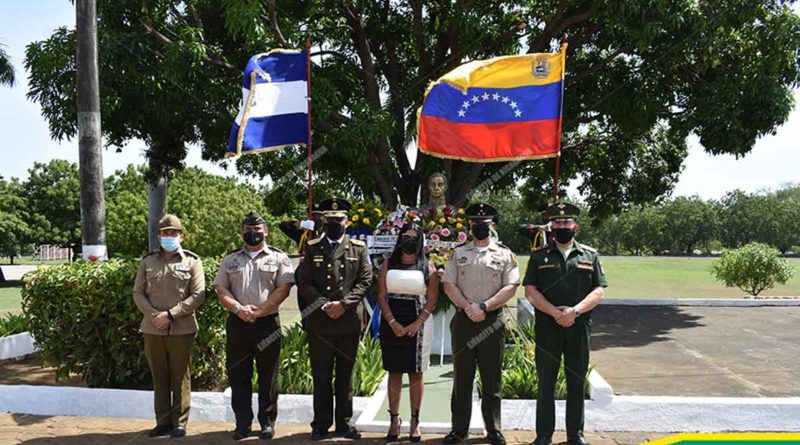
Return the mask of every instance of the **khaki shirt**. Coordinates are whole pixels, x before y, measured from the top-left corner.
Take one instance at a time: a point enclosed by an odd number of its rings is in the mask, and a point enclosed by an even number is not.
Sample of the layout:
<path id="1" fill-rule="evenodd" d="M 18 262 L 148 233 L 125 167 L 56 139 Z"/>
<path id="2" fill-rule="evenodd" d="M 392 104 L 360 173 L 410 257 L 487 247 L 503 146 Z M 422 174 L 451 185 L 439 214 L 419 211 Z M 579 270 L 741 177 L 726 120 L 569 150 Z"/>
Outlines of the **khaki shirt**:
<path id="1" fill-rule="evenodd" d="M 157 335 L 184 335 L 196 333 L 198 326 L 194 312 L 205 299 L 205 278 L 201 260 L 195 253 L 180 248 L 177 255 L 166 261 L 159 250 L 150 252 L 142 258 L 135 279 L 133 293 L 134 302 L 144 316 L 141 325 L 141 331 L 146 334 Z M 152 323 L 152 317 L 162 311 L 168 311 L 174 319 L 167 330 L 158 330 Z"/>
<path id="2" fill-rule="evenodd" d="M 291 262 L 287 254 L 278 249 L 268 245 L 252 259 L 244 248 L 230 253 L 222 260 L 214 281 L 213 285 L 219 285 L 227 289 L 241 305 L 253 305 L 258 306 L 267 301 L 271 292 L 279 285 L 295 282 L 294 273 Z M 272 313 L 278 313 L 276 308 Z"/>
<path id="3" fill-rule="evenodd" d="M 519 273 L 516 256 L 511 250 L 491 240 L 485 251 L 479 252 L 471 241 L 456 248 L 446 266 L 442 282 L 456 284 L 466 299 L 475 303 L 480 303 L 489 299 L 503 287 L 510 284 L 519 285 Z"/>

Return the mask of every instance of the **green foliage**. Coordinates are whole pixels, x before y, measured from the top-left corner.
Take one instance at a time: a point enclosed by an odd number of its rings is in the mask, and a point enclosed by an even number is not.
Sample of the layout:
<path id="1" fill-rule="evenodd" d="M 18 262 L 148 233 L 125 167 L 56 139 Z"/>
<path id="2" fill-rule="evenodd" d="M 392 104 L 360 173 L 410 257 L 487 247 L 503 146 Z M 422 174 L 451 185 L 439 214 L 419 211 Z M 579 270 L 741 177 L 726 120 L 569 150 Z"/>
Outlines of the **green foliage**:
<path id="1" fill-rule="evenodd" d="M 712 263 L 712 272 L 716 278 L 728 287 L 737 287 L 749 295 L 756 296 L 763 291 L 771 288 L 778 284 L 785 284 L 792 276 L 794 272 L 787 260 L 779 257 L 775 249 L 767 245 L 759 243 L 750 243 L 740 248 L 723 252 L 719 259 Z"/>
<path id="2" fill-rule="evenodd" d="M 25 201 L 21 196 L 21 188 L 16 179 L 5 181 L 0 176 L 0 255 L 9 257 L 13 265 L 14 257 L 30 251 L 31 230 L 28 224 L 29 215 L 26 209 Z"/>
<path id="3" fill-rule="evenodd" d="M 278 392 L 288 394 L 311 394 L 313 390 L 313 384 L 310 357 L 308 351 L 308 340 L 307 333 L 302 329 L 301 324 L 297 323 L 283 328 L 283 334 L 281 340 L 281 346 L 278 382 Z"/>
<path id="4" fill-rule="evenodd" d="M 56 379 L 62 379 L 71 374 L 78 374 L 90 387 L 124 387 L 148 380 L 148 370 L 143 353 L 143 343 L 139 328 L 142 315 L 134 305 L 132 297 L 133 281 L 139 263 L 125 260 L 112 260 L 105 262 L 80 262 L 40 268 L 25 275 L 22 293 L 22 308 L 29 328 L 43 357 L 44 362 L 56 368 Z M 224 376 L 224 325 L 225 311 L 217 302 L 211 283 L 217 268 L 217 261 L 207 260 L 204 265 L 208 287 L 206 295 L 207 302 L 200 307 L 197 314 L 200 331 L 195 341 L 192 374 L 196 389 L 219 388 Z"/>
<path id="5" fill-rule="evenodd" d="M 10 58 L 4 49 L 5 45 L 0 44 L 0 85 L 13 86 L 15 82 L 15 73 L 13 65 Z"/>
<path id="6" fill-rule="evenodd" d="M 563 32 L 569 39 L 561 171 L 563 185 L 582 177 L 580 189 L 593 211 L 602 218 L 628 207 L 649 203 L 671 191 L 687 153 L 686 136 L 696 133 L 707 152 L 747 155 L 756 141 L 785 121 L 793 106 L 792 90 L 800 79 L 797 55 L 800 47 L 800 19 L 787 1 L 757 2 L 742 0 L 680 1 L 526 2 L 516 0 L 397 2 L 334 2 L 330 0 L 283 2 L 272 12 L 275 2 L 201 1 L 120 2 L 105 0 L 97 2 L 103 130 L 112 145 L 137 137 L 149 144 L 152 174 L 182 168 L 188 142 L 199 142 L 206 158 L 220 159 L 240 97 L 234 93 L 247 58 L 268 48 L 301 47 L 308 36 L 313 45 L 315 147 L 328 149 L 315 163 L 315 182 L 330 192 L 338 187 L 366 198 L 377 195 L 390 209 L 399 201 L 415 205 L 419 191 L 426 198 L 424 179 L 435 170 L 449 173 L 449 201 L 459 206 L 475 185 L 490 179 L 499 191 L 525 180 L 526 203 L 546 200 L 551 188 L 552 162 L 472 164 L 421 156 L 412 169 L 405 149 L 415 136 L 416 113 L 428 84 L 464 61 L 517 53 L 555 50 Z M 61 27 L 48 38 L 28 45 L 25 64 L 30 74 L 30 98 L 40 104 L 54 138 L 75 136 L 75 31 Z M 244 157 L 236 163 L 242 171 L 278 181 L 304 162 L 305 150 L 292 148 L 267 156 Z M 302 203 L 305 189 L 292 180 L 279 188 L 284 203 Z"/>
<path id="7" fill-rule="evenodd" d="M 295 243 L 286 237 L 277 227 L 282 217 L 269 213 L 264 206 L 261 196 L 249 186 L 236 183 L 235 179 L 219 177 L 196 168 L 188 168 L 175 174 L 168 184 L 167 211 L 180 216 L 185 228 L 185 246 L 203 257 L 222 255 L 242 245 L 240 231 L 242 218 L 250 210 L 257 210 L 266 220 L 269 228 L 268 243 L 286 251 L 297 249 Z M 107 195 L 107 226 L 109 250 L 114 254 L 138 256 L 147 249 L 147 192 L 146 169 L 129 166 L 126 170 L 117 172 L 106 181 Z"/>
<path id="8" fill-rule="evenodd" d="M 353 390 L 355 395 L 360 396 L 367 396 L 372 395 L 377 388 L 384 376 L 385 372 L 382 363 L 382 354 L 379 341 L 370 335 L 365 335 L 359 344 L 353 374 Z"/>
<path id="9" fill-rule="evenodd" d="M 28 223 L 31 229 L 31 241 L 36 244 L 54 244 L 73 247 L 79 246 L 81 242 L 80 211 L 80 183 L 78 165 L 64 160 L 55 159 L 45 164 L 37 162 L 28 170 L 29 177 L 22 185 L 21 195 L 25 200 L 29 216 Z"/>
<path id="10" fill-rule="evenodd" d="M 14 314 L 10 313 L 6 313 L 0 320 L 0 337 L 3 337 L 17 334 L 28 331 L 25 317 L 22 315 Z"/>

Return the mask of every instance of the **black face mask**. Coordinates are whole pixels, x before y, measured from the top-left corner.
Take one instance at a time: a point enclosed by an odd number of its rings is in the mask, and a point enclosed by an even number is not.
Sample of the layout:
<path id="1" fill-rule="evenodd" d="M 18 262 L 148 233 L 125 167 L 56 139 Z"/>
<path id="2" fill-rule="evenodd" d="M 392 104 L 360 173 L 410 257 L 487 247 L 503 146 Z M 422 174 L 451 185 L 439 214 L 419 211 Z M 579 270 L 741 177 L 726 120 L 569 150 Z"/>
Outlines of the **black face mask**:
<path id="1" fill-rule="evenodd" d="M 337 222 L 325 222 L 325 232 L 328 238 L 335 240 L 337 240 L 342 237 L 345 231 L 345 226 Z"/>
<path id="2" fill-rule="evenodd" d="M 402 238 L 400 246 L 403 252 L 407 254 L 412 254 L 416 253 L 417 249 L 417 245 L 418 241 L 416 237 L 409 238 Z"/>
<path id="3" fill-rule="evenodd" d="M 252 231 L 250 232 L 246 232 L 243 234 L 243 238 L 246 244 L 250 246 L 257 246 L 262 243 L 266 234 L 262 232 L 256 232 Z"/>
<path id="4" fill-rule="evenodd" d="M 575 234 L 575 230 L 568 228 L 557 228 L 553 230 L 554 236 L 557 242 L 562 244 L 566 244 L 570 242 L 574 238 Z"/>
<path id="5" fill-rule="evenodd" d="M 485 224 L 473 224 L 471 228 L 472 233 L 475 239 L 480 240 L 484 240 L 489 236 L 490 232 L 490 227 Z"/>

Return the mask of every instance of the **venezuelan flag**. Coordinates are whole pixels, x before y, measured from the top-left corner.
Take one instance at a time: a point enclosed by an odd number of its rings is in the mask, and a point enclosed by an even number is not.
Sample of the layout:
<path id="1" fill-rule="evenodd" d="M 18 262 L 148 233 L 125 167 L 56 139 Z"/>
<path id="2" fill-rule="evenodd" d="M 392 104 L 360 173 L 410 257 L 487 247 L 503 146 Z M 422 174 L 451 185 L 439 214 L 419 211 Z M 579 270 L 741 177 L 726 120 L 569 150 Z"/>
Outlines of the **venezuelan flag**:
<path id="1" fill-rule="evenodd" d="M 566 45 L 562 45 L 560 53 L 534 54 L 501 57 L 466 63 L 438 79 L 428 90 L 418 114 L 418 144 L 421 151 L 433 156 L 477 162 L 539 159 L 560 156 L 563 85 Z"/>

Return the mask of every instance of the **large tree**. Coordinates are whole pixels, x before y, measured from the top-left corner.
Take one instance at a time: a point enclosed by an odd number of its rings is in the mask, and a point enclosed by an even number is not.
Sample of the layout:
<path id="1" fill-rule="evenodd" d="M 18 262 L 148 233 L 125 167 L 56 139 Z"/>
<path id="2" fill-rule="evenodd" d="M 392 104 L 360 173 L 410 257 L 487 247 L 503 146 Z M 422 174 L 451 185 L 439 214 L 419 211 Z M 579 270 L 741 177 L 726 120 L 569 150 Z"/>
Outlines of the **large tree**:
<path id="1" fill-rule="evenodd" d="M 31 231 L 28 224 L 29 218 L 24 200 L 21 196 L 21 186 L 15 177 L 9 182 L 0 177 L 0 256 L 6 256 L 10 258 L 10 263 L 14 265 L 14 258 L 24 253 L 30 246 L 30 239 Z"/>
<path id="2" fill-rule="evenodd" d="M 15 82 L 15 71 L 10 58 L 5 51 L 4 45 L 0 44 L 0 85 L 4 84 L 9 86 L 13 86 Z"/>
<path id="3" fill-rule="evenodd" d="M 104 131 L 109 118 L 127 128 L 169 127 L 168 141 L 151 153 L 167 170 L 181 166 L 187 142 L 199 141 L 207 158 L 220 160 L 240 97 L 238 85 L 247 56 L 274 47 L 301 47 L 308 36 L 315 50 L 312 87 L 316 147 L 327 151 L 315 161 L 316 180 L 355 190 L 356 195 L 377 196 L 388 206 L 426 200 L 425 180 L 432 171 L 445 171 L 450 178 L 448 200 L 461 205 L 475 187 L 487 181 L 500 190 L 524 179 L 529 209 L 545 199 L 552 188 L 552 161 L 508 165 L 444 161 L 421 155 L 412 167 L 407 149 L 414 145 L 416 113 L 428 83 L 465 61 L 515 53 L 554 51 L 565 34 L 568 50 L 561 177 L 564 183 L 582 176 L 581 190 L 596 213 L 609 214 L 628 204 L 646 203 L 672 190 L 686 153 L 686 137 L 694 132 L 708 153 L 747 155 L 757 139 L 785 121 L 793 106 L 792 91 L 799 78 L 800 21 L 788 1 L 712 0 L 700 2 L 688 0 L 577 0 L 451 0 L 394 2 L 387 0 L 262 0 L 186 1 L 144 0 L 117 2 L 106 0 L 98 4 Z M 55 136 L 64 135 L 61 105 L 72 100 L 69 41 L 73 32 L 62 28 L 48 40 L 30 45 L 26 62 L 31 71 L 32 97 L 41 103 Z M 237 164 L 244 172 L 271 176 L 289 195 L 303 196 L 302 182 L 281 181 L 303 162 L 304 150 L 291 149 L 268 155 L 248 157 Z M 147 139 L 149 131 L 124 133 Z"/>

